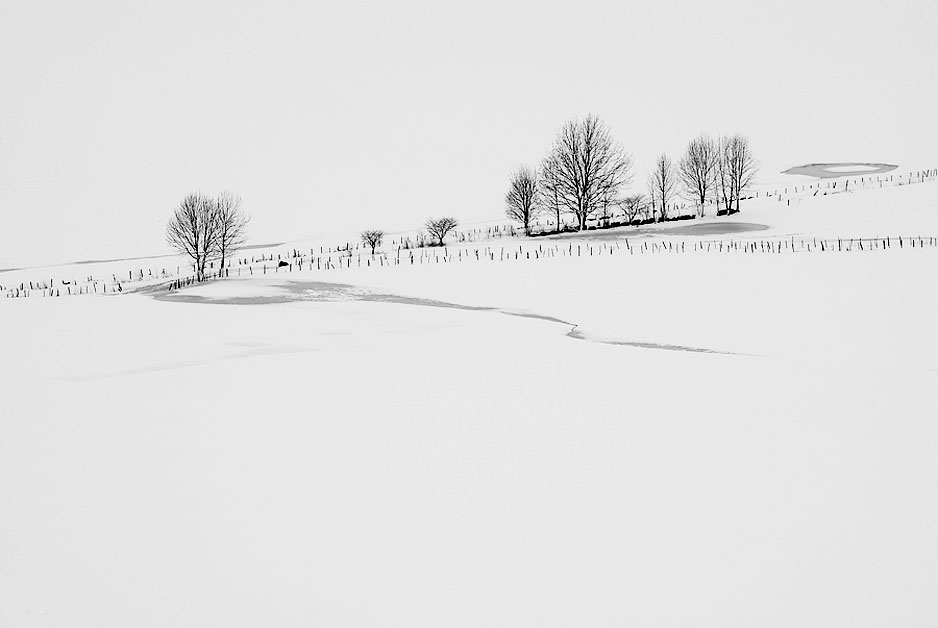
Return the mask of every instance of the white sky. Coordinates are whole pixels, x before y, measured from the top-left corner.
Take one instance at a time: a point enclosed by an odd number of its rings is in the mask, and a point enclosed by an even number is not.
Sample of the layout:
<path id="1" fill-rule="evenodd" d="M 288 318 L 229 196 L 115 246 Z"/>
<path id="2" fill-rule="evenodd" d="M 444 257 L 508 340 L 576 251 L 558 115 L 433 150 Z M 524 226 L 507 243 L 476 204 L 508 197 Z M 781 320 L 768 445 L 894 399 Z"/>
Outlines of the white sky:
<path id="1" fill-rule="evenodd" d="M 769 180 L 779 168 L 809 161 L 870 160 L 938 168 L 938 1 L 645 1 L 539 2 L 197 2 L 59 2 L 0 0 L 0 267 L 166 252 L 163 227 L 176 202 L 188 191 L 237 190 L 253 218 L 250 235 L 254 242 L 282 241 L 371 227 L 389 230 L 413 228 L 430 215 L 452 214 L 465 222 L 499 217 L 508 176 L 521 161 L 536 165 L 566 118 L 591 112 L 603 117 L 636 159 L 636 183 L 657 153 L 666 150 L 676 156 L 699 130 L 748 132 Z"/>

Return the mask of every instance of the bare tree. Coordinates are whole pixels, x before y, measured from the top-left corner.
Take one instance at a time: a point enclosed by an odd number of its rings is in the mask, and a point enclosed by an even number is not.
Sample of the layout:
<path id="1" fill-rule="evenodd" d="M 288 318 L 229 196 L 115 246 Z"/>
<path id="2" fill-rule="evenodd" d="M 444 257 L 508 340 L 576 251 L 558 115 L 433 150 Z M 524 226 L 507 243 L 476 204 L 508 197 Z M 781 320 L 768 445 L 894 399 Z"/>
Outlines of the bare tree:
<path id="1" fill-rule="evenodd" d="M 193 261 L 197 280 L 201 281 L 205 279 L 205 271 L 209 257 L 217 250 L 218 231 L 217 214 L 214 200 L 202 194 L 194 193 L 188 195 L 180 202 L 167 226 L 166 241 L 181 253 L 189 257 Z"/>
<path id="2" fill-rule="evenodd" d="M 731 211 L 733 203 L 733 186 L 729 171 L 729 163 L 731 159 L 729 156 L 730 142 L 729 138 L 725 136 L 721 136 L 715 143 L 716 151 L 716 161 L 714 173 L 714 192 L 719 210 L 719 206 L 722 202 L 724 210 L 727 214 Z"/>
<path id="3" fill-rule="evenodd" d="M 384 235 L 384 231 L 380 230 L 366 230 L 361 232 L 361 240 L 364 245 L 370 247 L 373 256 L 377 248 L 382 243 Z"/>
<path id="4" fill-rule="evenodd" d="M 523 227 L 525 235 L 530 235 L 531 222 L 539 212 L 539 189 L 537 172 L 525 166 L 520 166 L 512 176 L 508 190 L 505 196 L 506 212 L 508 217 L 520 223 Z"/>
<path id="5" fill-rule="evenodd" d="M 457 219 L 450 217 L 435 219 L 428 219 L 425 224 L 425 228 L 431 237 L 436 240 L 436 246 L 443 246 L 444 238 L 453 230 L 458 226 Z"/>
<path id="6" fill-rule="evenodd" d="M 610 132 L 603 122 L 597 117 L 591 115 L 582 120 L 575 119 L 568 122 L 561 128 L 549 158 L 556 175 L 559 200 L 569 212 L 576 216 L 579 230 L 585 229 L 588 218 L 604 206 L 616 201 L 621 187 L 631 180 L 632 159 L 622 147 L 614 141 Z"/>
<path id="7" fill-rule="evenodd" d="M 647 197 L 643 194 L 638 193 L 624 197 L 621 201 L 619 205 L 627 218 L 628 224 L 632 224 L 641 215 L 647 210 Z"/>
<path id="8" fill-rule="evenodd" d="M 541 200 L 545 208 L 553 213 L 556 221 L 556 232 L 560 232 L 562 228 L 561 210 L 565 207 L 561 201 L 560 180 L 558 172 L 559 167 L 553 153 L 550 153 L 543 161 L 541 165 L 539 179 Z"/>
<path id="9" fill-rule="evenodd" d="M 740 211 L 740 199 L 749 187 L 758 171 L 758 163 L 754 158 L 747 136 L 736 134 L 725 140 L 723 157 L 730 182 L 731 196 L 735 201 L 735 212 Z"/>
<path id="10" fill-rule="evenodd" d="M 741 197 L 749 186 L 758 170 L 758 165 L 752 154 L 748 138 L 740 134 L 735 134 L 731 136 L 723 136 L 716 142 L 717 154 L 717 162 L 715 170 L 716 196 L 722 203 L 724 211 L 728 214 L 738 212 Z"/>
<path id="11" fill-rule="evenodd" d="M 689 143 L 685 153 L 678 165 L 678 175 L 688 195 L 698 206 L 697 210 L 698 216 L 703 216 L 706 202 L 711 195 L 715 184 L 715 176 L 718 163 L 718 153 L 716 144 L 709 135 L 702 134 Z"/>
<path id="12" fill-rule="evenodd" d="M 220 258 L 221 268 L 225 267 L 226 259 L 245 243 L 247 225 L 250 219 L 243 212 L 241 208 L 241 198 L 229 192 L 221 192 L 215 201 L 216 222 L 217 232 L 215 251 Z"/>
<path id="13" fill-rule="evenodd" d="M 647 180 L 653 211 L 656 205 L 659 211 L 660 221 L 666 220 L 668 216 L 668 207 L 670 202 L 676 194 L 678 185 L 677 175 L 674 164 L 668 156 L 663 153 L 657 159 L 654 167 Z"/>

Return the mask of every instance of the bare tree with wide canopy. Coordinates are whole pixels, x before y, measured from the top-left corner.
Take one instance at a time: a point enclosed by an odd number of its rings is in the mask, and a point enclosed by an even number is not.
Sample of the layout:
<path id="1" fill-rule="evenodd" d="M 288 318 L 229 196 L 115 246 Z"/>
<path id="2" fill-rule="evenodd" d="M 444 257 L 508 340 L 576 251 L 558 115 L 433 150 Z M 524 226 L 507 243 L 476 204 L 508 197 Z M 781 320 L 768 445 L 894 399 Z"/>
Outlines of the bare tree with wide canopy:
<path id="1" fill-rule="evenodd" d="M 443 246 L 445 237 L 458 226 L 458 221 L 454 218 L 448 217 L 436 219 L 428 219 L 424 226 L 428 233 L 436 242 L 435 246 Z"/>
<path id="2" fill-rule="evenodd" d="M 215 200 L 203 194 L 193 193 L 182 198 L 167 226 L 166 241 L 178 251 L 192 260 L 198 281 L 204 280 L 206 267 L 209 259 L 217 251 L 219 228 Z"/>
<path id="3" fill-rule="evenodd" d="M 613 139 L 610 131 L 598 117 L 589 114 L 584 120 L 575 119 L 568 122 L 561 128 L 548 160 L 556 180 L 556 189 L 559 201 L 567 211 L 575 215 L 579 230 L 585 229 L 587 220 L 596 212 L 618 200 L 620 189 L 631 180 L 632 160 L 628 153 Z"/>
<path id="4" fill-rule="evenodd" d="M 361 232 L 360 236 L 362 242 L 365 246 L 370 247 L 372 255 L 374 255 L 377 247 L 382 243 L 385 234 L 383 230 L 366 230 Z"/>

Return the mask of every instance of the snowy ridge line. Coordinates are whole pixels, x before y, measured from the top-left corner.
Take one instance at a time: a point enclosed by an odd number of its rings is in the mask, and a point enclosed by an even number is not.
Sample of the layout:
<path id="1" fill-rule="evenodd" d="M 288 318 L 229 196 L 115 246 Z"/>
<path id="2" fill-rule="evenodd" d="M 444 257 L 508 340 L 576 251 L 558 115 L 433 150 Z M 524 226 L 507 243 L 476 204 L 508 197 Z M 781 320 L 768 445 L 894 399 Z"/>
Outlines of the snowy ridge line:
<path id="1" fill-rule="evenodd" d="M 778 202 L 785 201 L 798 201 L 808 197 L 833 195 L 858 190 L 879 189 L 938 181 L 938 168 L 916 171 L 909 171 L 907 175 L 899 174 L 838 177 L 821 180 L 814 183 L 795 184 L 756 190 L 748 196 L 741 198 L 740 201 L 774 199 Z M 488 240 L 524 236 L 523 228 L 510 223 L 492 225 L 484 229 L 459 230 L 452 236 L 456 244 L 479 242 Z M 534 236 L 549 235 L 556 230 L 556 221 L 549 219 L 534 221 L 532 232 Z M 419 233 L 411 237 L 403 236 L 392 241 L 392 246 L 400 246 L 406 250 L 424 248 L 420 243 Z M 688 210 L 695 211 L 696 207 L 683 202 L 673 204 L 671 210 L 675 219 L 694 215 L 684 213 Z M 606 216 L 593 215 L 592 219 L 598 223 L 603 220 L 615 220 L 626 215 L 621 211 L 613 210 Z M 351 243 L 346 243 L 345 247 L 339 245 L 328 252 L 351 251 Z M 563 222 L 560 233 L 575 224 Z M 719 209 L 719 201 L 715 200 L 707 204 Z M 616 226 L 636 226 L 622 222 Z M 580 233 L 575 231 L 566 233 L 571 236 Z M 360 244 L 354 244 L 355 250 L 359 250 Z M 405 240 L 410 246 L 404 246 Z"/>
<path id="2" fill-rule="evenodd" d="M 938 181 L 938 169 L 929 169 L 915 172 L 910 171 L 904 179 L 902 174 L 893 175 L 862 176 L 850 178 L 831 178 L 811 183 L 794 183 L 789 186 L 776 186 L 771 191 L 767 188 L 756 190 L 748 195 L 740 198 L 741 206 L 747 201 L 773 199 L 777 202 L 786 201 L 787 206 L 811 197 L 832 195 L 862 190 L 882 189 Z M 556 221 L 548 219 L 543 225 L 540 221 L 536 221 L 531 235 L 537 236 L 550 235 L 554 233 L 575 236 L 579 231 L 564 231 L 575 224 L 563 222 L 560 231 L 556 231 Z M 669 217 L 664 223 L 696 218 L 696 205 L 684 203 L 673 203 L 669 211 Z M 603 220 L 612 222 L 609 226 L 645 226 L 640 224 L 616 221 L 626 215 L 619 210 L 614 210 L 605 216 L 594 215 L 591 219 L 599 225 Z M 719 216 L 722 210 L 719 199 L 712 199 L 706 203 Z M 605 225 L 597 228 L 603 229 L 609 227 Z M 659 221 L 651 224 L 660 225 Z"/>
<path id="3" fill-rule="evenodd" d="M 938 181 L 938 169 L 928 169 L 901 174 L 854 176 L 830 178 L 811 183 L 793 183 L 789 186 L 777 186 L 756 190 L 740 201 L 774 199 L 778 201 L 796 202 L 808 197 L 833 195 L 858 190 L 878 189 Z M 513 223 L 497 220 L 489 226 L 470 229 L 458 229 L 450 236 L 451 244 L 462 244 L 525 236 L 523 228 Z M 405 250 L 428 248 L 427 239 L 417 230 L 395 232 L 390 245 Z M 573 222 L 562 221 L 561 229 L 557 232 L 556 221 L 549 218 L 534 221 L 531 235 L 540 236 L 555 233 L 573 235 L 583 232 L 565 230 L 574 226 Z M 360 243 L 347 241 L 332 247 L 320 246 L 320 255 L 344 253 L 349 256 L 366 248 Z M 633 223 L 617 222 L 626 215 L 618 210 L 614 209 L 605 216 L 593 215 L 590 220 L 598 226 L 605 220 L 615 221 L 615 226 L 639 226 Z M 696 206 L 682 202 L 671 206 L 672 218 L 664 222 L 672 222 L 680 218 L 693 216 Z M 283 257 L 298 257 L 306 248 L 292 247 Z M 708 201 L 708 206 L 719 209 L 719 201 Z M 310 249 L 310 256 L 315 255 L 315 247 Z M 268 259 L 273 260 L 275 254 L 270 254 Z M 263 255 L 257 261 L 263 261 Z"/>
<path id="4" fill-rule="evenodd" d="M 0 290 L 8 299 L 28 296 L 76 296 L 80 295 L 122 293 L 127 285 L 147 281 L 157 286 L 176 278 L 181 283 L 188 281 L 190 267 L 178 265 L 175 273 L 164 265 L 151 265 L 147 267 L 127 270 L 116 274 L 109 270 L 104 274 L 112 274 L 111 280 L 89 275 L 80 282 L 73 277 L 68 280 L 41 279 L 21 280 L 11 286 L 0 283 Z M 790 205 L 812 197 L 834 195 L 861 190 L 877 189 L 938 181 L 938 168 L 908 173 L 825 179 L 817 182 L 776 187 L 770 194 L 768 189 L 759 190 L 741 200 L 770 199 Z M 332 248 L 323 246 L 310 248 L 308 257 L 303 249 L 294 248 L 280 253 L 272 252 L 236 258 L 226 265 L 225 276 L 230 276 L 230 269 L 236 265 L 249 269 L 238 273 L 252 273 L 249 267 L 269 261 L 312 260 L 321 269 L 332 269 L 350 265 L 340 260 L 363 255 L 364 247 L 359 243 L 347 243 Z M 457 231 L 452 238 L 456 241 L 448 246 L 523 236 L 523 230 L 514 224 L 498 223 L 486 227 Z M 389 255 L 420 251 L 422 255 L 438 247 L 413 246 L 410 239 L 399 232 L 392 243 L 398 250 L 381 253 L 387 260 Z M 539 220 L 535 225 L 536 235 L 552 235 L 547 228 L 537 230 L 542 224 Z M 571 237 L 596 232 L 589 228 L 586 232 L 557 232 Z M 697 240 L 710 243 L 719 249 L 721 241 L 726 247 L 726 240 Z M 674 206 L 673 211 L 682 212 L 688 207 L 684 203 Z M 615 219 L 617 214 L 614 212 L 605 218 L 596 216 L 596 220 Z M 654 235 L 665 238 L 671 237 L 666 231 Z M 547 219 L 542 226 L 551 227 L 555 222 Z M 631 226 L 624 223 L 606 224 L 606 226 Z M 11 272 L 26 269 L 6 269 L 0 272 Z M 315 252 L 315 248 L 320 248 L 319 256 Z M 126 275 L 127 280 L 118 279 Z"/>
<path id="5" fill-rule="evenodd" d="M 878 189 L 938 181 L 938 168 L 910 172 L 906 175 L 901 174 L 854 176 L 831 178 L 803 184 L 794 183 L 789 186 L 776 186 L 772 189 L 760 189 L 741 199 L 741 201 L 767 199 L 774 199 L 778 202 L 785 201 L 798 201 L 808 197 L 833 195 L 856 190 Z M 504 238 L 524 236 L 523 228 L 510 223 L 480 229 L 457 231 L 452 237 L 457 244 Z M 534 221 L 531 236 L 547 235 L 555 232 L 573 235 L 580 233 L 563 231 L 575 225 L 564 221 L 557 232 L 556 221 L 549 219 Z M 695 207 L 684 202 L 672 204 L 671 210 L 673 218 L 666 222 L 694 215 Z M 598 225 L 604 220 L 616 222 L 615 226 L 637 226 L 629 223 L 616 221 L 625 217 L 625 213 L 615 209 L 605 216 L 593 215 L 592 220 Z M 406 236 L 399 238 L 403 249 L 423 248 L 422 239 L 416 233 L 413 238 Z M 331 251 L 350 250 L 352 244 L 346 243 L 345 248 L 336 247 Z M 717 199 L 707 203 L 719 210 L 720 204 Z M 399 245 L 396 238 L 391 245 Z M 405 240 L 410 246 L 402 246 Z M 360 245 L 356 244 L 354 249 L 358 250 Z"/>

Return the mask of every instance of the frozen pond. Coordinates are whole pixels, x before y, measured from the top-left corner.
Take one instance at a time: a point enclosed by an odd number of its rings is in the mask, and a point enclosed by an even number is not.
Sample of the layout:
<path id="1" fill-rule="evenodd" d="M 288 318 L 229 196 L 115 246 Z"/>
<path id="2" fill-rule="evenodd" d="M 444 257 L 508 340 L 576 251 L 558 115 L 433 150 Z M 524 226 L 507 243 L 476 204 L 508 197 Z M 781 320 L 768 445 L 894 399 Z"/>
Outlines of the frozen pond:
<path id="1" fill-rule="evenodd" d="M 630 237 L 649 235 L 711 236 L 767 230 L 769 225 L 743 222 L 688 222 L 678 226 L 673 223 L 662 224 L 631 228 L 627 227 L 597 231 L 581 232 L 556 236 L 546 236 L 552 238 L 564 239 L 571 238 L 591 240 L 618 240 Z"/>
<path id="2" fill-rule="evenodd" d="M 676 227 L 660 226 L 648 228 L 641 228 L 637 231 L 642 234 L 653 234 L 699 236 L 722 235 L 767 230 L 769 226 L 762 224 L 739 222 L 708 222 L 706 223 L 693 223 Z"/>
<path id="3" fill-rule="evenodd" d="M 790 168 L 782 173 L 786 174 L 811 176 L 821 178 L 831 178 L 849 176 L 861 176 L 883 174 L 894 170 L 899 167 L 893 164 L 862 162 L 840 162 L 838 163 L 814 163 Z"/>

